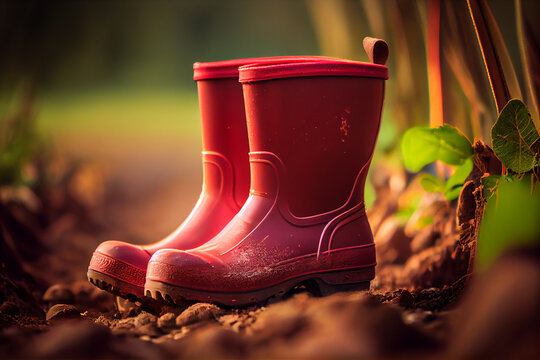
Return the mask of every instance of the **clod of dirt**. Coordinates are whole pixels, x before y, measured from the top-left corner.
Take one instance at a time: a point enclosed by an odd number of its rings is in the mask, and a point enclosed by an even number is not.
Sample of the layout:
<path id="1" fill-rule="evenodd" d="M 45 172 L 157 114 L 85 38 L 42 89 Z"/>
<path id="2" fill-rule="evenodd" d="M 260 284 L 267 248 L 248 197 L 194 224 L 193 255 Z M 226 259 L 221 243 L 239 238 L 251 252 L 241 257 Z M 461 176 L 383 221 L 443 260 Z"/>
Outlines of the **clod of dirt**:
<path id="1" fill-rule="evenodd" d="M 206 320 L 215 320 L 223 311 L 218 307 L 216 305 L 204 303 L 197 303 L 184 310 L 176 319 L 176 325 L 179 327 Z"/>
<path id="2" fill-rule="evenodd" d="M 108 324 L 112 329 L 114 334 L 136 335 L 140 336 L 155 337 L 162 334 L 157 326 L 157 319 L 152 315 L 144 312 L 136 317 L 130 317 L 119 320 L 114 319 L 110 320 L 103 317 L 98 318 L 95 322 L 102 324 Z"/>
<path id="3" fill-rule="evenodd" d="M 151 324 L 156 324 L 157 320 L 157 317 L 149 313 L 145 312 L 141 312 L 136 318 L 135 316 L 134 325 L 137 327 L 139 327 Z"/>
<path id="4" fill-rule="evenodd" d="M 437 246 L 430 247 L 410 257 L 404 267 L 394 274 L 395 284 L 399 287 L 417 289 L 435 287 L 441 287 L 445 285 L 449 285 L 466 275 L 469 267 L 469 258 L 470 252 L 457 244 L 456 236 L 449 235 L 438 240 Z"/>
<path id="5" fill-rule="evenodd" d="M 385 292 L 381 293 L 373 292 L 369 295 L 376 301 L 382 303 L 388 302 L 402 307 L 408 309 L 418 309 L 435 311 L 449 308 L 456 304 L 457 300 L 461 296 L 466 286 L 470 276 L 464 276 L 451 285 L 446 285 L 441 288 L 418 289 L 411 291 L 404 289 L 400 289 L 390 292 Z"/>
<path id="6" fill-rule="evenodd" d="M 223 327 L 232 329 L 234 331 L 239 332 L 252 325 L 255 321 L 257 317 L 257 313 L 262 310 L 256 311 L 242 312 L 236 313 L 223 315 L 219 317 L 218 321 Z"/>
<path id="7" fill-rule="evenodd" d="M 101 316 L 95 321 L 102 324 L 107 324 L 107 323 L 111 324 L 109 325 L 115 333 L 125 333 L 134 332 L 135 330 L 135 318 L 131 317 L 124 319 L 118 320 L 114 320 L 112 321 L 104 317 Z"/>
<path id="8" fill-rule="evenodd" d="M 223 358 L 229 359 L 238 358 L 244 358 L 247 353 L 248 342 L 239 334 L 231 330 L 225 329 L 218 326 L 206 326 L 193 334 L 191 337 L 183 339 L 183 343 L 184 347 L 181 351 L 182 356 L 189 359 L 196 358 L 202 359 Z"/>
<path id="9" fill-rule="evenodd" d="M 324 301 L 318 306 L 310 309 L 318 314 L 311 315 L 314 319 L 314 329 L 322 327 L 326 318 L 333 318 L 333 324 L 324 331 L 318 331 L 318 336 L 312 338 L 313 356 L 318 353 L 325 354 L 325 344 L 330 346 L 333 338 L 333 352 L 339 356 L 368 357 L 387 356 L 393 354 L 404 354 L 427 349 L 433 349 L 437 345 L 435 341 L 415 328 L 404 323 L 402 318 L 400 309 L 392 305 L 376 303 L 371 297 L 363 295 L 346 296 L 339 294 Z M 306 341 L 305 346 L 310 346 L 309 341 Z"/>
<path id="10" fill-rule="evenodd" d="M 173 313 L 167 313 L 158 318 L 157 323 L 158 328 L 165 330 L 171 329 L 176 327 L 176 315 Z"/>
<path id="11" fill-rule="evenodd" d="M 161 334 L 157 326 L 157 317 L 149 313 L 143 311 L 138 315 L 134 319 L 133 324 L 134 330 L 138 335 L 157 336 Z"/>
<path id="12" fill-rule="evenodd" d="M 48 288 L 41 299 L 46 302 L 50 305 L 61 304 L 73 304 L 75 301 L 75 297 L 73 293 L 69 287 L 63 284 L 55 284 Z"/>
<path id="13" fill-rule="evenodd" d="M 259 315 L 248 331 L 256 334 L 258 338 L 271 339 L 288 338 L 297 333 L 308 325 L 308 320 L 303 310 L 314 300 L 304 293 L 300 293 L 287 301 L 270 305 L 263 311 Z"/>
<path id="14" fill-rule="evenodd" d="M 395 291 L 396 297 L 392 298 L 389 302 L 400 306 L 406 308 L 413 306 L 414 302 L 414 298 L 412 294 L 407 290 L 403 289 L 400 289 Z"/>
<path id="15" fill-rule="evenodd" d="M 341 293 L 324 298 L 295 297 L 285 302 L 269 306 L 259 317 L 250 328 L 256 344 L 266 344 L 257 348 L 271 353 L 256 353 L 256 356 L 282 358 L 376 358 L 399 354 L 404 357 L 410 354 L 434 348 L 437 344 L 435 340 L 427 336 L 414 327 L 404 323 L 401 315 L 401 311 L 397 306 L 378 303 L 375 298 L 363 293 L 345 294 Z M 279 321 L 283 322 L 284 326 L 280 327 Z"/>
<path id="16" fill-rule="evenodd" d="M 113 326 L 113 320 L 109 319 L 107 316 L 101 315 L 94 320 L 95 323 L 106 326 L 112 328 Z"/>
<path id="17" fill-rule="evenodd" d="M 73 319 L 80 318 L 81 316 L 80 312 L 75 306 L 66 304 L 56 304 L 49 309 L 46 315 L 46 321 L 52 321 L 68 319 Z"/>

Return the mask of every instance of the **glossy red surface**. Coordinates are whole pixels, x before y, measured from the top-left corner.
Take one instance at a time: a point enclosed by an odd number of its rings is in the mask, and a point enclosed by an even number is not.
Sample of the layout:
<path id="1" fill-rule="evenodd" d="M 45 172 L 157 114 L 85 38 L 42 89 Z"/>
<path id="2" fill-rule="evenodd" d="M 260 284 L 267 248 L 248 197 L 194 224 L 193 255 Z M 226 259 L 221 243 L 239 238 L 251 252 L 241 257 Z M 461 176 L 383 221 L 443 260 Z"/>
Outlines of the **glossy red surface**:
<path id="1" fill-rule="evenodd" d="M 384 77 L 345 76 L 328 69 L 311 76 L 279 77 L 268 81 L 245 82 L 243 86 L 250 148 L 251 180 L 250 196 L 240 211 L 217 236 L 202 246 L 189 250 L 160 250 L 153 255 L 148 265 L 146 289 L 152 291 L 156 282 L 172 285 L 185 290 L 191 300 L 220 302 L 229 305 L 241 305 L 260 300 L 258 293 L 268 295 L 267 288 L 310 274 L 341 284 L 370 281 L 375 263 L 375 250 L 373 238 L 364 207 L 364 185 L 379 129 L 385 88 Z M 263 71 L 265 67 L 249 66 L 240 70 L 240 78 L 244 71 L 254 74 Z M 310 68 L 310 64 L 275 65 L 273 68 Z M 254 296 L 237 303 L 246 291 Z M 205 291 L 208 296 L 197 295 L 197 291 Z"/>
<path id="2" fill-rule="evenodd" d="M 161 249 L 166 248 L 184 250 L 198 247 L 216 236 L 241 208 L 248 196 L 250 181 L 249 149 L 242 86 L 238 81 L 238 66 L 252 63 L 273 64 L 285 61 L 312 61 L 321 57 L 275 57 L 273 58 L 262 58 L 242 59 L 218 62 L 194 64 L 194 77 L 197 82 L 202 125 L 203 145 L 202 159 L 203 165 L 203 182 L 202 191 L 198 201 L 188 217 L 172 234 L 154 244 L 140 246 L 118 241 L 107 241 L 98 246 L 90 263 L 89 270 L 97 271 L 120 281 L 117 286 L 122 287 L 122 282 L 132 286 L 119 289 L 125 293 L 133 292 L 133 288 L 137 287 L 136 296 L 142 297 L 147 264 L 152 254 Z"/>
<path id="3" fill-rule="evenodd" d="M 307 62 L 282 63 L 265 65 L 251 64 L 240 67 L 239 81 L 243 83 L 268 80 L 282 78 L 286 78 L 310 76 L 340 76 L 388 79 L 388 70 L 386 66 L 382 65 L 334 59 L 321 59 L 317 61 Z"/>
<path id="4" fill-rule="evenodd" d="M 223 78 L 238 78 L 239 71 L 238 67 L 248 64 L 277 64 L 287 62 L 302 62 L 327 59 L 334 59 L 334 58 L 315 56 L 282 56 L 280 57 L 267 57 L 255 58 L 237 59 L 224 61 L 208 62 L 198 62 L 193 65 L 194 73 L 194 80 L 199 80 Z"/>

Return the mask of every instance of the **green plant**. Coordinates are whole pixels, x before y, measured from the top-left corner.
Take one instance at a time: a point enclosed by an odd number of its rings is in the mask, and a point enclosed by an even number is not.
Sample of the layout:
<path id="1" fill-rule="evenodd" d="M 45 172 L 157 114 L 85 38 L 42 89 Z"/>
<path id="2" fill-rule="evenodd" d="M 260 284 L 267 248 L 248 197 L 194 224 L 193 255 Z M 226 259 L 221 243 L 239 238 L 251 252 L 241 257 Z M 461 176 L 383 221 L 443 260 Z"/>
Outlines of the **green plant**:
<path id="1" fill-rule="evenodd" d="M 454 167 L 455 169 L 452 176 L 445 180 L 428 173 L 420 173 L 420 182 L 423 188 L 428 192 L 439 192 L 443 193 L 448 201 L 454 200 L 458 197 L 465 180 L 473 168 L 472 155 L 473 157 L 473 149 L 470 141 L 456 128 L 449 125 L 444 125 L 436 128 L 432 128 L 424 126 L 414 127 L 408 130 L 404 135 L 402 141 L 402 152 L 405 165 L 409 170 L 417 172 L 427 165 L 439 160 L 446 164 Z"/>
<path id="2" fill-rule="evenodd" d="M 535 183 L 540 179 L 540 137 L 526 106 L 521 100 L 513 99 L 505 105 L 491 131 L 492 147 L 495 154 L 507 170 L 502 174 L 485 174 L 481 179 L 484 197 L 488 201 L 479 233 L 477 259 L 479 268 L 484 269 L 503 252 L 514 247 L 537 243 L 540 239 L 540 191 L 534 191 Z M 454 173 L 446 181 L 431 174 L 423 173 L 419 174 L 421 186 L 428 192 L 442 192 L 449 201 L 459 196 L 463 184 L 473 168 L 473 149 L 469 141 L 459 130 L 448 125 L 436 128 L 424 127 L 413 127 L 406 132 L 402 140 L 402 151 L 405 165 L 409 170 L 418 172 L 427 165 L 438 160 L 455 167 Z"/>
<path id="3" fill-rule="evenodd" d="M 487 268 L 500 254 L 509 249 L 538 243 L 540 239 L 540 191 L 535 191 L 534 186 L 539 177 L 540 169 L 540 136 L 532 121 L 531 115 L 522 100 L 512 99 L 505 105 L 492 129 L 492 144 L 494 152 L 507 169 L 506 174 L 487 174 L 481 179 L 484 187 L 483 192 L 487 202 L 479 233 L 477 255 L 477 263 L 480 270 Z"/>
<path id="4" fill-rule="evenodd" d="M 484 197 L 489 200 L 493 195 L 497 193 L 498 185 L 503 182 L 511 182 L 515 180 L 530 179 L 531 185 L 533 189 L 540 176 L 540 135 L 535 127 L 528 109 L 522 101 L 517 99 L 513 99 L 508 102 L 501 112 L 495 124 L 492 129 L 492 145 L 495 155 L 500 159 L 502 164 L 507 168 L 507 174 L 489 174 L 482 178 L 482 183 L 484 186 Z"/>
<path id="5" fill-rule="evenodd" d="M 492 145 L 495 153 L 506 167 L 516 173 L 522 174 L 532 170 L 536 166 L 538 166 L 538 159 L 540 152 L 538 140 L 540 137 L 533 123 L 529 112 L 524 103 L 519 100 L 515 99 L 508 102 L 501 112 L 495 124 L 492 129 Z"/>

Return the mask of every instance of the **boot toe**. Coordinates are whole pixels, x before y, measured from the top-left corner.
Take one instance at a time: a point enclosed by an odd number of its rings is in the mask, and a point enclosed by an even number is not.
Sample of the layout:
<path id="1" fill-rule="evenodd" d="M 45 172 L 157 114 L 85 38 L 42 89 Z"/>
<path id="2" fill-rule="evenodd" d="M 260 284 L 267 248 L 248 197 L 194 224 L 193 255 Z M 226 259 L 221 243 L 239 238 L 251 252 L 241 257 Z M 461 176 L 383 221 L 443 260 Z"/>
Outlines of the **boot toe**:
<path id="1" fill-rule="evenodd" d="M 96 271 L 136 286 L 143 287 L 145 281 L 146 269 L 150 256 L 142 247 L 118 241 L 106 241 L 98 246 L 93 255 L 90 263 L 89 270 Z"/>
<path id="2" fill-rule="evenodd" d="M 153 255 L 149 263 L 147 271 L 147 279 L 180 286 L 192 287 L 206 283 L 210 277 L 217 275 L 222 265 L 213 261 L 202 254 L 196 252 L 165 249 L 167 250 L 160 250 Z"/>

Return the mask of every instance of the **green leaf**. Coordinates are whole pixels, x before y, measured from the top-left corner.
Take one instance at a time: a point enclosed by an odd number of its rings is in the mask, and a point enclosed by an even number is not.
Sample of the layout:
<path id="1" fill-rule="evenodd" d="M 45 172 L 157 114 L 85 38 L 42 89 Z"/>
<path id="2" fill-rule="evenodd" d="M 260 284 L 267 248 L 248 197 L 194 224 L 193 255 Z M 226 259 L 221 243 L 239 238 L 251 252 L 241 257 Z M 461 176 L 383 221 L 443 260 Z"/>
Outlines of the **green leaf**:
<path id="1" fill-rule="evenodd" d="M 490 175 L 481 178 L 481 182 L 483 186 L 483 195 L 486 200 L 488 200 L 496 193 L 497 187 L 501 177 L 501 175 Z"/>
<path id="2" fill-rule="evenodd" d="M 484 186 L 483 191 L 483 195 L 486 200 L 492 199 L 493 195 L 497 194 L 499 184 L 502 182 L 509 183 L 507 182 L 512 182 L 516 179 L 509 175 L 491 175 L 480 178 L 483 186 Z"/>
<path id="3" fill-rule="evenodd" d="M 465 160 L 473 155 L 473 150 L 470 141 L 457 129 L 449 125 L 444 125 L 438 128 L 433 128 L 421 126 L 412 128 L 406 131 L 402 140 L 402 151 L 405 165 L 409 170 L 417 172 L 421 170 L 424 166 L 437 160 L 440 160 L 449 165 L 459 165 L 463 164 Z"/>
<path id="4" fill-rule="evenodd" d="M 513 99 L 508 102 L 501 112 L 491 132 L 493 150 L 497 156 L 506 167 L 520 174 L 530 171 L 537 163 L 537 153 L 536 149 L 540 137 L 533 123 L 530 115 L 525 105 L 521 100 Z"/>
<path id="5" fill-rule="evenodd" d="M 423 188 L 425 191 L 430 193 L 443 192 L 444 190 L 444 183 L 438 178 L 430 174 L 424 173 L 420 175 L 420 183 Z"/>
<path id="6" fill-rule="evenodd" d="M 431 127 L 421 127 L 414 127 L 407 130 L 402 139 L 402 150 L 405 166 L 410 170 L 416 172 L 420 171 L 425 166 L 437 160 L 437 157 L 439 145 L 439 140 L 433 132 Z"/>
<path id="7" fill-rule="evenodd" d="M 461 185 L 457 185 L 449 189 L 444 192 L 445 197 L 449 202 L 458 198 L 461 192 L 461 190 L 463 186 L 463 184 L 459 184 Z"/>
<path id="8" fill-rule="evenodd" d="M 449 125 L 444 125 L 435 129 L 435 131 L 440 140 L 440 146 L 438 158 L 445 163 L 451 165 L 462 165 L 467 159 L 473 155 L 473 149 L 471 143 L 465 135 L 456 128 Z"/>
<path id="9" fill-rule="evenodd" d="M 466 179 L 472 171 L 473 167 L 473 162 L 471 158 L 467 158 L 463 164 L 456 168 L 456 170 L 452 176 L 446 182 L 444 191 L 446 199 L 449 201 L 451 201 L 458 198 Z"/>
<path id="10" fill-rule="evenodd" d="M 509 249 L 532 244 L 538 244 L 540 238 L 540 194 L 538 190 L 531 196 L 529 184 L 525 181 L 499 181 L 498 188 L 498 196 L 488 200 L 480 227 L 477 248 L 477 262 L 479 270 L 484 270 L 502 253 Z"/>

